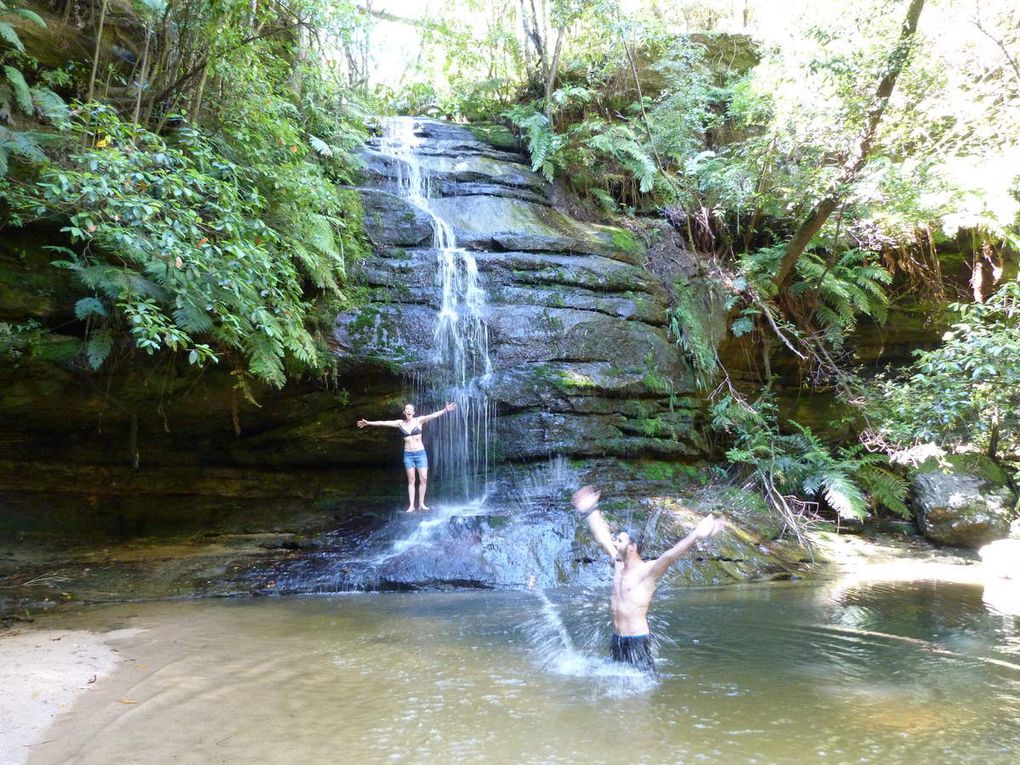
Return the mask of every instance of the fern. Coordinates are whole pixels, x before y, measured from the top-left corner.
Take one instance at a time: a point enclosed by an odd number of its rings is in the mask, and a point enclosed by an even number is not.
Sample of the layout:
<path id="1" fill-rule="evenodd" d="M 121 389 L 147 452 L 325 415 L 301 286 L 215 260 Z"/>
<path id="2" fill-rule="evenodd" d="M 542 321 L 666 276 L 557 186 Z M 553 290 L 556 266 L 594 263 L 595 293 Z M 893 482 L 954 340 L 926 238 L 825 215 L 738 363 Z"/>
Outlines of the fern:
<path id="1" fill-rule="evenodd" d="M 16 105 L 26 114 L 33 114 L 33 104 L 30 89 L 21 71 L 10 65 L 4 65 L 3 69 L 6 75 L 6 78 L 12 89 Z"/>
<path id="2" fill-rule="evenodd" d="M 74 308 L 75 316 L 80 320 L 84 320 L 93 316 L 102 317 L 106 316 L 106 309 L 101 301 L 93 297 L 86 297 L 77 301 Z"/>
<path id="3" fill-rule="evenodd" d="M 608 192 L 601 188 L 595 188 L 590 191 L 592 195 L 606 211 L 614 213 L 619 211 L 619 206 L 616 200 Z"/>
<path id="4" fill-rule="evenodd" d="M 856 476 L 869 494 L 872 507 L 884 507 L 902 517 L 909 518 L 912 513 L 905 503 L 907 492 L 907 484 L 905 480 L 880 464 L 888 461 L 879 455 L 873 455 L 877 464 L 871 463 L 860 466 Z"/>
<path id="5" fill-rule="evenodd" d="M 102 329 L 91 332 L 85 346 L 85 355 L 87 362 L 92 369 L 98 370 L 102 365 L 111 352 L 113 345 L 113 337 L 111 331 L 107 329 Z"/>
<path id="6" fill-rule="evenodd" d="M 866 515 L 869 506 L 861 489 L 839 465 L 833 465 L 820 476 L 823 497 L 828 505 L 838 513 L 840 517 L 847 519 L 863 519 Z"/>
<path id="7" fill-rule="evenodd" d="M 558 154 L 564 143 L 563 137 L 555 134 L 546 116 L 532 108 L 519 106 L 509 110 L 505 114 L 524 134 L 525 142 L 532 161 L 532 171 L 541 173 L 549 182 L 554 179 L 562 159 Z"/>
<path id="8" fill-rule="evenodd" d="M 786 432 L 780 429 L 777 408 L 770 395 L 765 394 L 751 406 L 729 395 L 713 406 L 713 429 L 731 434 L 735 444 L 725 453 L 729 461 L 741 467 L 751 481 L 762 489 L 766 496 L 795 495 L 805 499 L 820 499 L 842 518 L 862 519 L 872 510 L 883 507 L 900 514 L 905 514 L 906 483 L 892 472 L 885 456 L 866 452 L 858 445 L 833 449 L 806 426 L 790 421 Z M 796 519 L 786 517 L 788 523 L 797 523 Z"/>
<path id="9" fill-rule="evenodd" d="M 313 135 L 309 135 L 309 144 L 316 153 L 324 157 L 333 157 L 334 153 L 333 148 L 323 140 Z"/>
<path id="10" fill-rule="evenodd" d="M 172 312 L 175 323 L 188 333 L 203 334 L 212 330 L 215 325 L 208 311 L 188 300 L 179 296 Z"/>
<path id="11" fill-rule="evenodd" d="M 42 28 L 46 28 L 46 23 L 40 15 L 34 11 L 24 8 L 8 8 L 5 3 L 0 2 L 0 11 L 8 13 L 12 15 L 21 17 L 33 22 L 38 26 Z"/>
<path id="12" fill-rule="evenodd" d="M 66 122 L 70 115 L 70 110 L 62 98 L 50 89 L 43 87 L 36 87 L 31 89 L 30 94 L 36 112 L 39 116 L 58 124 Z"/>
<path id="13" fill-rule="evenodd" d="M 8 23 L 0 21 L 0 40 L 3 40 L 20 53 L 24 53 L 25 49 L 23 44 L 14 28 Z"/>
<path id="14" fill-rule="evenodd" d="M 630 127 L 623 125 L 612 125 L 589 138 L 586 144 L 610 160 L 620 165 L 629 173 L 638 180 L 640 192 L 646 193 L 652 190 L 659 175 L 658 169 L 654 161 L 638 140 Z"/>

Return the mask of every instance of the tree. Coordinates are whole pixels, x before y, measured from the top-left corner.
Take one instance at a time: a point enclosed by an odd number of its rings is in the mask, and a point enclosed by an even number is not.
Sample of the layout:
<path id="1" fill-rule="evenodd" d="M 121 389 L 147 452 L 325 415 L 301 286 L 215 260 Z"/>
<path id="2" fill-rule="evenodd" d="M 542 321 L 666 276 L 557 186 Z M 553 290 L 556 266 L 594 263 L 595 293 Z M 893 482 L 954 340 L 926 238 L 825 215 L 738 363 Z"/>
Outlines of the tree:
<path id="1" fill-rule="evenodd" d="M 916 352 L 917 359 L 901 378 L 891 380 L 883 379 L 878 384 L 878 395 L 869 397 L 879 414 L 878 433 L 895 447 L 904 447 L 920 441 L 933 441 L 946 445 L 973 443 L 980 444 L 993 459 L 1004 446 L 1012 449 L 1020 445 L 1020 281 L 1011 280 L 1003 284 L 985 303 L 956 304 L 951 307 L 959 313 L 959 319 L 943 337 L 943 345 L 935 350 Z"/>
<path id="2" fill-rule="evenodd" d="M 840 171 L 823 196 L 813 207 L 787 244 L 783 258 L 775 275 L 774 281 L 780 292 L 787 287 L 797 261 L 827 220 L 837 208 L 849 185 L 855 180 L 867 162 L 883 115 L 898 78 L 908 60 L 919 20 L 926 0 L 911 0 L 901 31 L 898 43 L 888 56 L 884 73 L 878 85 L 857 143 L 842 164 Z"/>

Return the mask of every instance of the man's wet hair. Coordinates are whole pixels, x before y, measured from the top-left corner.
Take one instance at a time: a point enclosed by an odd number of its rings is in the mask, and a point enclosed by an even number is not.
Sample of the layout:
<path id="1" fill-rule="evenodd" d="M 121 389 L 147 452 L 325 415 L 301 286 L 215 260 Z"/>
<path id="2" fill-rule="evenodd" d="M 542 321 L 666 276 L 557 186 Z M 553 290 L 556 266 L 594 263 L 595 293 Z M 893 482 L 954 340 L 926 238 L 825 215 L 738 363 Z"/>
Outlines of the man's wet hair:
<path id="1" fill-rule="evenodd" d="M 644 548 L 644 532 L 635 530 L 630 528 L 625 528 L 624 530 L 628 535 L 631 542 L 636 545 L 637 552 L 640 556 Z"/>

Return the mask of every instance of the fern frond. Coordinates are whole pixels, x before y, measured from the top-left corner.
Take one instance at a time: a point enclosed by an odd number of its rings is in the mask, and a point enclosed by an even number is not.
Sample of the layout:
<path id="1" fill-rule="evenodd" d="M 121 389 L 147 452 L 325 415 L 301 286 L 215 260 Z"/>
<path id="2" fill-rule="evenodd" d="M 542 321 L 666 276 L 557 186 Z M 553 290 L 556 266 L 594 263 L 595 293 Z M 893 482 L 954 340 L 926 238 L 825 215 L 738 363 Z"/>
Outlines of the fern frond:
<path id="1" fill-rule="evenodd" d="M 24 52 L 25 48 L 16 31 L 10 24 L 0 21 L 0 40 L 6 41 L 9 45 L 19 52 Z"/>
<path id="2" fill-rule="evenodd" d="M 857 475 L 871 496 L 872 505 L 882 506 L 902 517 L 911 517 L 911 512 L 905 503 L 908 488 L 905 480 L 891 471 L 887 469 L 873 465 L 864 465 L 858 470 Z"/>
<path id="3" fill-rule="evenodd" d="M 46 28 L 47 26 L 43 18 L 37 12 L 24 8 L 13 8 L 5 10 L 6 12 L 26 19 L 32 21 L 42 28 Z"/>
<path id="4" fill-rule="evenodd" d="M 56 123 L 64 122 L 70 117 L 70 111 L 67 105 L 61 97 L 49 88 L 41 87 L 33 87 L 31 91 L 31 98 L 37 114 Z"/>
<path id="5" fill-rule="evenodd" d="M 333 148 L 323 140 L 313 135 L 309 135 L 309 144 L 315 152 L 321 156 L 328 157 L 332 157 L 334 154 Z"/>
<path id="6" fill-rule="evenodd" d="M 94 297 L 86 297 L 77 301 L 74 308 L 75 316 L 80 320 L 84 320 L 92 316 L 97 316 L 101 317 L 106 316 L 107 312 L 105 307 L 101 301 Z"/>
<path id="7" fill-rule="evenodd" d="M 175 323 L 188 333 L 203 333 L 211 331 L 214 326 L 213 320 L 207 311 L 200 307 L 179 298 L 172 312 Z"/>
<path id="8" fill-rule="evenodd" d="M 843 472 L 837 469 L 831 469 L 822 475 L 823 498 L 842 518 L 863 519 L 867 514 L 868 504 L 861 490 L 851 478 Z"/>
<path id="9" fill-rule="evenodd" d="M 4 71 L 12 89 L 15 101 L 20 109 L 27 114 L 32 114 L 33 110 L 33 104 L 30 89 L 21 71 L 10 65 L 4 65 Z"/>
<path id="10" fill-rule="evenodd" d="M 113 336 L 110 330 L 102 329 L 90 333 L 89 337 L 84 350 L 86 359 L 90 367 L 94 370 L 98 370 L 102 365 L 111 352 L 113 345 Z"/>

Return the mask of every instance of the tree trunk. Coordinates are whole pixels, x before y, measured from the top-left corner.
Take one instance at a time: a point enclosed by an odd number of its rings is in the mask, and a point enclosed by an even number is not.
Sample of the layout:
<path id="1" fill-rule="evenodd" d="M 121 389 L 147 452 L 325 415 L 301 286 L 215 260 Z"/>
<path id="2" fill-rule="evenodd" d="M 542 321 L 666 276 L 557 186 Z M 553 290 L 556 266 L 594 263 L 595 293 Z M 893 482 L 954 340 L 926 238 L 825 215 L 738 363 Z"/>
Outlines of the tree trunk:
<path id="1" fill-rule="evenodd" d="M 847 185 L 853 182 L 866 163 L 877 133 L 877 129 L 897 80 L 907 60 L 925 0 L 911 0 L 898 42 L 886 61 L 886 70 L 876 90 L 874 104 L 868 114 L 856 148 L 845 161 L 837 178 L 828 188 L 824 197 L 815 204 L 788 244 L 774 282 L 780 292 L 787 287 L 797 262 L 807 247 L 839 204 Z"/>
<path id="2" fill-rule="evenodd" d="M 147 28 L 138 84 L 138 90 L 132 120 L 137 125 L 140 119 L 142 99 L 147 77 L 148 70 L 150 42 L 152 35 L 152 31 Z"/>
<path id="3" fill-rule="evenodd" d="M 552 130 L 552 98 L 559 62 L 563 40 L 565 33 L 565 27 L 562 27 L 557 30 L 557 38 L 551 62 L 546 76 L 545 87 L 545 102 L 546 116 Z"/>
<path id="4" fill-rule="evenodd" d="M 94 96 L 95 86 L 105 21 L 108 5 L 108 0 L 103 0 L 99 21 L 94 51 L 94 59 L 89 81 L 87 96 L 87 101 L 92 101 Z"/>
<path id="5" fill-rule="evenodd" d="M 529 3 L 531 7 L 531 13 L 529 17 L 526 0 L 519 0 L 520 16 L 524 34 L 525 53 L 529 44 L 534 48 L 539 68 L 538 76 L 541 83 L 546 81 L 548 68 L 546 60 L 545 48 L 539 26 L 538 15 L 534 5 L 534 0 Z M 536 82 L 532 80 L 533 72 L 528 70 L 529 86 Z"/>
<path id="6" fill-rule="evenodd" d="M 194 126 L 197 122 L 200 112 L 209 70 L 209 64 L 207 61 L 204 67 L 203 66 L 201 77 L 194 95 L 192 101 L 189 111 L 189 120 Z"/>
<path id="7" fill-rule="evenodd" d="M 989 440 L 989 444 L 987 454 L 989 458 L 994 460 L 996 457 L 1000 440 L 1000 426 L 998 410 L 993 411 Z"/>

